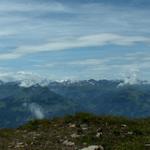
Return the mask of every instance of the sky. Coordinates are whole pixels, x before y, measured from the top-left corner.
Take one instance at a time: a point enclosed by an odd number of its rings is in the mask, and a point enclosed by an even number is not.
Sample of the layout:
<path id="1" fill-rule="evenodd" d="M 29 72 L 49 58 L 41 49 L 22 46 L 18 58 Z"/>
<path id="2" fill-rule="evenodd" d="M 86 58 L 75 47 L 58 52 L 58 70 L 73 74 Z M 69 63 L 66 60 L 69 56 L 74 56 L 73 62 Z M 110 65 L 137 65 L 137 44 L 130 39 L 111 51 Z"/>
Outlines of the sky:
<path id="1" fill-rule="evenodd" d="M 150 0 L 1 0 L 0 3 L 0 79 L 13 79 L 30 77 L 28 78 L 47 78 L 51 80 L 69 80 L 100 79 L 123 79 L 128 77 L 133 79 L 137 78 L 143 80 L 150 80 Z"/>

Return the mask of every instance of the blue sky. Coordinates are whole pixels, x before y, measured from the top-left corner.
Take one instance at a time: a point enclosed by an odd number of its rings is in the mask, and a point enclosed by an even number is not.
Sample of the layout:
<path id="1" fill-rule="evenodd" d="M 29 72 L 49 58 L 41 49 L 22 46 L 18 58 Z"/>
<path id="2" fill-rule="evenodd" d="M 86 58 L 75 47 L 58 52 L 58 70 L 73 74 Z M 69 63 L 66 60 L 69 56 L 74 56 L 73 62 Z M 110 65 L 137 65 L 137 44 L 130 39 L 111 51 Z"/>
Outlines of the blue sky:
<path id="1" fill-rule="evenodd" d="M 88 79 L 92 78 L 97 79 L 121 79 L 130 76 L 144 80 L 150 80 L 150 0 L 69 0 L 1 0 L 0 3 L 0 79 L 9 78 L 20 75 L 35 77 L 45 77 L 53 80 L 64 80 L 68 79 L 77 80 Z"/>

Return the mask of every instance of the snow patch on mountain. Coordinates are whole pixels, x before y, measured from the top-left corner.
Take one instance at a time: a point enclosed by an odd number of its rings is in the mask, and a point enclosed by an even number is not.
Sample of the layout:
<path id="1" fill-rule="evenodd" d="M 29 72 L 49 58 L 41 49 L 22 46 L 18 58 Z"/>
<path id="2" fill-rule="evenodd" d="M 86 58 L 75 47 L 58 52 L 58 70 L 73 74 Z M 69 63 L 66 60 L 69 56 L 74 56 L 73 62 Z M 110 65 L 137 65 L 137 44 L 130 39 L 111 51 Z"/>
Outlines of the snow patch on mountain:
<path id="1" fill-rule="evenodd" d="M 24 87 L 28 88 L 29 87 L 38 85 L 43 86 L 41 87 L 47 86 L 51 84 L 52 85 L 56 85 L 60 84 L 64 86 L 68 86 L 73 84 L 77 84 L 78 86 L 89 85 L 94 86 L 100 81 L 92 79 L 88 80 L 55 80 L 55 81 L 50 79 L 46 77 L 43 77 L 37 74 L 30 72 L 23 71 L 19 71 L 19 72 L 7 72 L 1 73 L 0 71 L 0 85 L 5 83 L 12 82 L 16 82 L 20 87 Z M 119 82 L 118 87 L 127 85 L 142 84 L 148 84 L 150 83 L 146 81 L 142 81 L 138 80 L 137 73 L 137 71 L 130 71 L 128 74 L 124 75 L 123 80 L 119 80 Z"/>
<path id="2" fill-rule="evenodd" d="M 0 76 L 0 80 L 5 83 L 12 82 L 16 82 L 20 85 L 18 86 L 25 87 L 29 87 L 35 85 L 45 86 L 49 84 L 50 82 L 51 81 L 38 75 L 31 72 L 28 72 L 20 71 L 15 73 L 13 72 L 5 73 L 1 73 Z"/>

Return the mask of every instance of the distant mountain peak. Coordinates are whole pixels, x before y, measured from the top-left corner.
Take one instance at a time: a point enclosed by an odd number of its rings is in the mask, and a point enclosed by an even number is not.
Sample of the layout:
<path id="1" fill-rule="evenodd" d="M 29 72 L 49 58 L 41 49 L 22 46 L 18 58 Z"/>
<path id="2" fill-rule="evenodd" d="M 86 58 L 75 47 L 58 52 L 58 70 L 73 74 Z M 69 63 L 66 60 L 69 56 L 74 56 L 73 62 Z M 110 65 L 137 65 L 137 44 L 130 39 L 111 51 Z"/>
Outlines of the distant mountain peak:
<path id="1" fill-rule="evenodd" d="M 13 73 L 9 73 L 1 74 L 0 77 L 0 85 L 3 84 L 10 82 L 14 82 L 18 84 L 21 87 L 27 87 L 39 85 L 42 86 L 48 86 L 50 84 L 60 84 L 66 86 L 72 85 L 75 84 L 82 86 L 87 84 L 91 85 L 95 86 L 94 85 L 98 84 L 98 82 L 104 83 L 107 82 L 118 82 L 118 87 L 121 86 L 129 85 L 140 84 L 145 84 L 149 82 L 145 81 L 137 80 L 136 75 L 127 77 L 125 79 L 121 80 L 108 80 L 104 79 L 98 80 L 93 79 L 83 80 L 52 80 L 48 78 L 40 76 L 31 72 L 18 71 L 20 72 Z"/>

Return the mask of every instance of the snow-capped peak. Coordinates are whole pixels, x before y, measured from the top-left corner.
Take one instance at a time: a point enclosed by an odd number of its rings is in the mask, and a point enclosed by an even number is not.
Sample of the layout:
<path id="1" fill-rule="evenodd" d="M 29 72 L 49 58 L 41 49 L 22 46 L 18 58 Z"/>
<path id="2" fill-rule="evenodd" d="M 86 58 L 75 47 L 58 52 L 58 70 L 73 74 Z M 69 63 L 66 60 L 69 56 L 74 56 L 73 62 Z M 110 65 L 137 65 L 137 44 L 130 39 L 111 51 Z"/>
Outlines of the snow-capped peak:
<path id="1" fill-rule="evenodd" d="M 6 73 L 0 74 L 0 80 L 4 82 L 15 82 L 20 83 L 18 84 L 22 87 L 29 87 L 37 84 L 41 86 L 45 86 L 49 84 L 50 80 L 47 79 L 40 76 L 36 74 L 34 74 L 30 72 L 29 72 L 19 71 L 21 72 L 11 73 L 13 72 L 9 73 Z"/>

